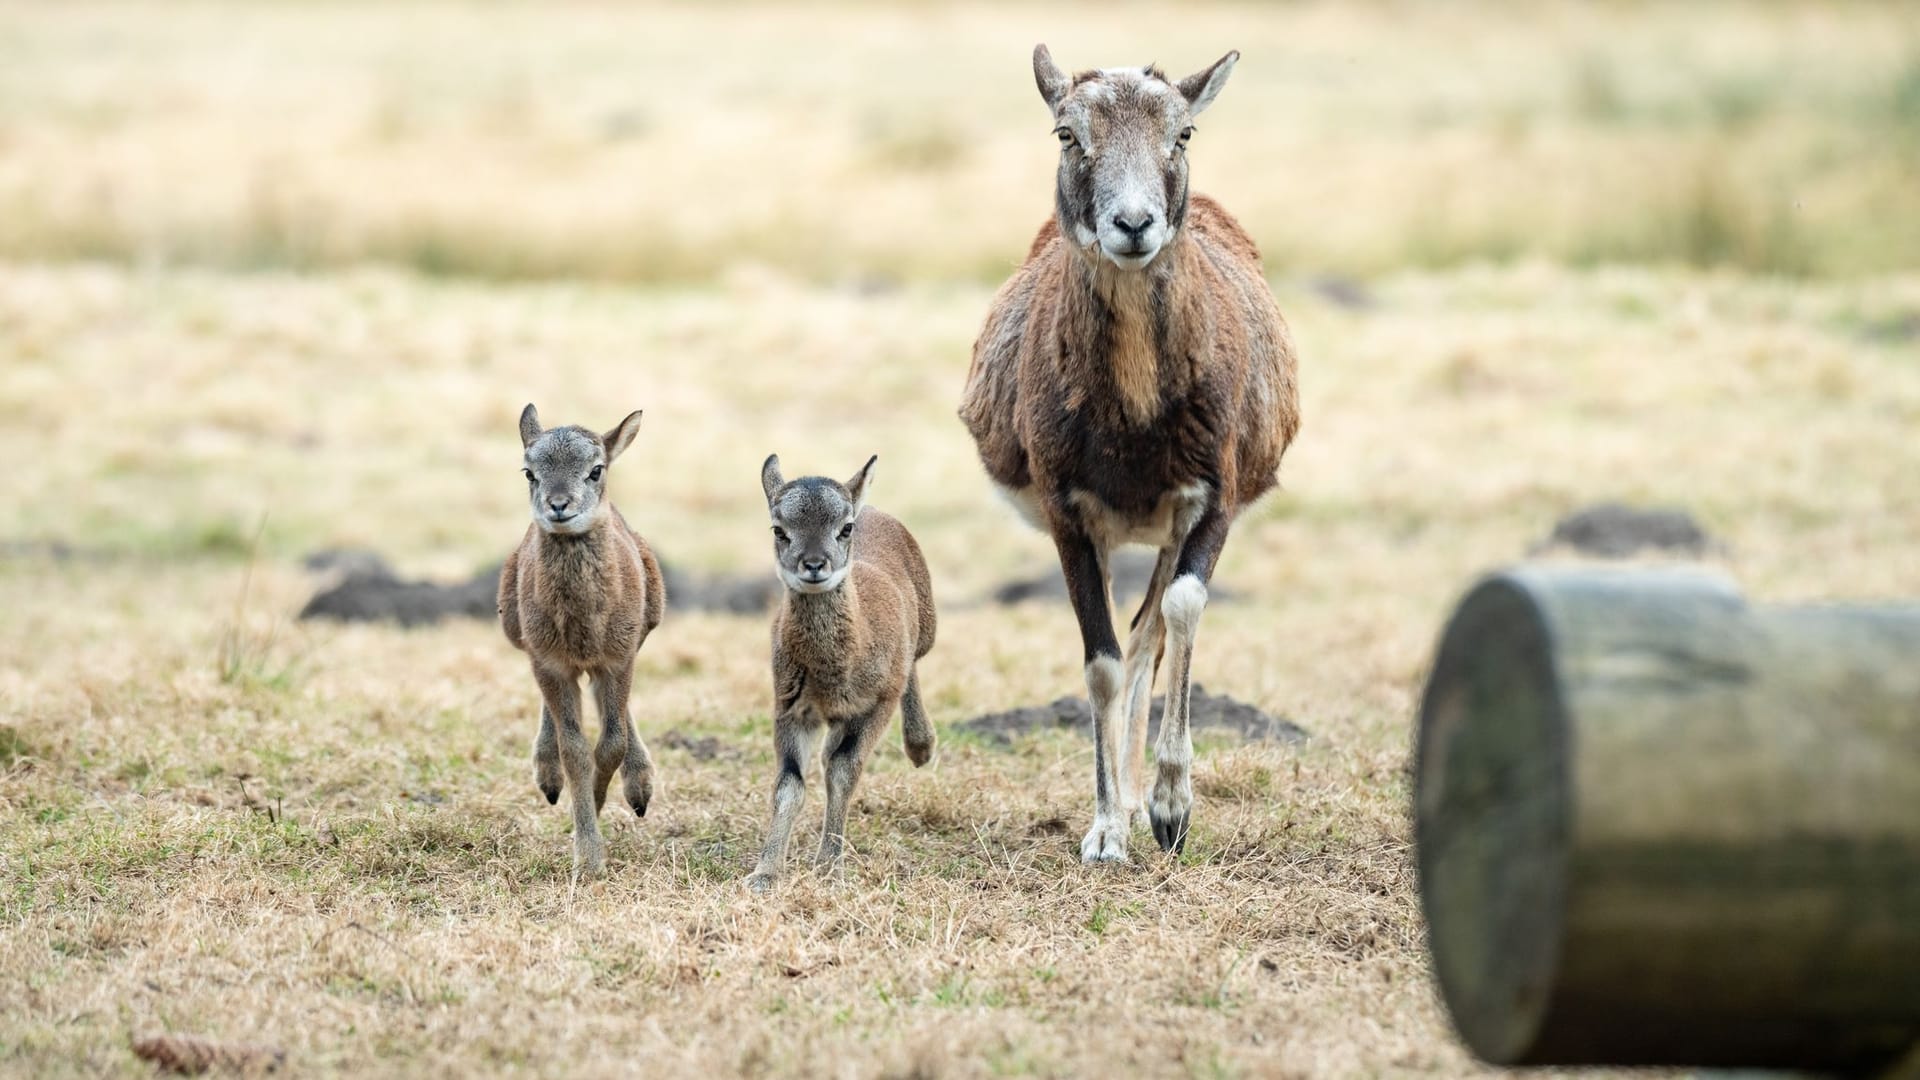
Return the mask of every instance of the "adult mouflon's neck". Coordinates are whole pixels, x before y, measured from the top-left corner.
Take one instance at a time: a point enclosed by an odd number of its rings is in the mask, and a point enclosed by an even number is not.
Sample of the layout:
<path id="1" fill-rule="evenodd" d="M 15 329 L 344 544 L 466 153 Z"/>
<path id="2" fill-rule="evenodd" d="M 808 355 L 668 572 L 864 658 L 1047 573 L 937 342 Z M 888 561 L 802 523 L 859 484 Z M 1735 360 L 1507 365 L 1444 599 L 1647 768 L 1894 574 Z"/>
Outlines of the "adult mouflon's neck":
<path id="1" fill-rule="evenodd" d="M 1097 249 L 1074 251 L 1066 299 L 1067 317 L 1060 322 L 1067 346 L 1063 358 L 1066 362 L 1091 364 L 1091 370 L 1080 373 L 1085 382 L 1109 388 L 1123 416 L 1133 424 L 1147 424 L 1160 414 L 1169 377 L 1178 377 L 1185 367 L 1177 343 L 1192 339 L 1194 329 L 1186 325 L 1191 306 L 1183 301 L 1194 277 L 1186 264 L 1191 254 L 1184 230 L 1177 231 L 1153 261 L 1139 270 L 1122 270 L 1103 257 Z"/>

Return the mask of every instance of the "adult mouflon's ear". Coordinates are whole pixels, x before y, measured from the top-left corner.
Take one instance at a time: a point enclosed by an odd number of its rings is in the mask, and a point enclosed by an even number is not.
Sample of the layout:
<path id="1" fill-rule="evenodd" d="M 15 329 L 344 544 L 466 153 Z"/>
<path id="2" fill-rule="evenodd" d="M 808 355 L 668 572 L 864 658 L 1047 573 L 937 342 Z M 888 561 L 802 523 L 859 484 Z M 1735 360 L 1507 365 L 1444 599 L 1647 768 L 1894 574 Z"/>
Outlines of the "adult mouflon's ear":
<path id="1" fill-rule="evenodd" d="M 1054 62 L 1046 45 L 1037 44 L 1032 55 L 1033 70 L 1037 86 L 1050 111 L 1057 110 L 1060 102 L 1066 96 L 1072 85 L 1070 77 Z"/>
<path id="2" fill-rule="evenodd" d="M 610 463 L 632 443 L 638 432 L 642 415 L 642 410 L 635 410 L 627 416 L 615 427 L 602 436 L 607 462 Z"/>
<path id="3" fill-rule="evenodd" d="M 529 403 L 524 408 L 519 419 L 519 431 L 523 444 L 523 448 L 531 446 L 539 437 L 542 433 L 537 411 L 533 403 Z"/>
<path id="4" fill-rule="evenodd" d="M 863 506 L 866 495 L 870 489 L 871 477 L 877 459 L 877 455 L 871 457 L 855 476 L 845 483 L 854 503 L 854 512 L 856 517 Z"/>
<path id="5" fill-rule="evenodd" d="M 768 456 L 763 465 L 761 472 L 761 479 L 764 493 L 770 505 L 775 495 L 784 484 L 777 453 Z"/>
<path id="6" fill-rule="evenodd" d="M 1210 104 L 1224 86 L 1240 55 L 1237 50 L 1232 50 L 1209 67 L 1183 79 L 1176 85 L 1189 103 L 1189 115 L 1196 116 Z"/>

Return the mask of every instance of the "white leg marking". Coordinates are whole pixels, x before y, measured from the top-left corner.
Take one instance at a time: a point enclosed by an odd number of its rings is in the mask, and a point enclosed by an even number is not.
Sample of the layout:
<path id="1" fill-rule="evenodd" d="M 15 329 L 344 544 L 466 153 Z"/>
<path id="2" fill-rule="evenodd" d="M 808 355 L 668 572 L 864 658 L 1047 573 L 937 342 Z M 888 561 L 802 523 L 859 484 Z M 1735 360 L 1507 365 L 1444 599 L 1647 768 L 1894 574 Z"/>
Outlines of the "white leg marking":
<path id="1" fill-rule="evenodd" d="M 1122 729 L 1120 710 L 1124 704 L 1122 663 L 1116 658 L 1102 656 L 1087 664 L 1086 677 L 1097 740 L 1095 813 L 1091 829 L 1082 841 L 1083 863 L 1121 862 L 1127 859 L 1128 818 L 1119 784 L 1120 778 L 1119 760 L 1123 750 L 1119 739 Z"/>

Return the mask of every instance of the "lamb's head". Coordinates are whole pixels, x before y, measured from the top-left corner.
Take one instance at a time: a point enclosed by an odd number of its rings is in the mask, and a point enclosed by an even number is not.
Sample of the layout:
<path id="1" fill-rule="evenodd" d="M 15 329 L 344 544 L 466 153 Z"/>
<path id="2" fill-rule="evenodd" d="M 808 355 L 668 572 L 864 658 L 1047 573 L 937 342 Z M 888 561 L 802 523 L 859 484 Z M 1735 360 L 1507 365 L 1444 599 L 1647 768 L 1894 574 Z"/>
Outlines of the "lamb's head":
<path id="1" fill-rule="evenodd" d="M 778 574 L 789 589 L 803 593 L 822 593 L 838 588 L 846 578 L 850 564 L 855 522 L 864 503 L 876 457 L 870 459 L 854 477 L 843 484 L 824 477 L 806 477 L 790 481 L 783 480 L 777 455 L 772 455 L 764 462 L 761 479 L 768 504 Z"/>
<path id="2" fill-rule="evenodd" d="M 1187 144 L 1193 133 L 1193 120 L 1220 92 L 1239 57 L 1236 50 L 1195 75 L 1171 83 L 1155 66 L 1101 69 L 1070 76 L 1055 64 L 1044 44 L 1034 50 L 1033 67 L 1038 88 L 1052 113 L 1061 150 L 1056 192 L 1056 210 L 1062 231 L 1089 258 L 1103 257 L 1124 271 L 1147 267 L 1183 224 L 1188 204 Z"/>
<path id="3" fill-rule="evenodd" d="M 520 415 L 519 428 L 524 450 L 523 471 L 528 484 L 532 517 L 547 534 L 580 535 L 592 529 L 603 512 L 607 470 L 617 456 L 629 446 L 638 430 L 642 412 L 634 411 L 604 435 L 573 425 L 542 430 L 535 406 L 529 403 Z"/>

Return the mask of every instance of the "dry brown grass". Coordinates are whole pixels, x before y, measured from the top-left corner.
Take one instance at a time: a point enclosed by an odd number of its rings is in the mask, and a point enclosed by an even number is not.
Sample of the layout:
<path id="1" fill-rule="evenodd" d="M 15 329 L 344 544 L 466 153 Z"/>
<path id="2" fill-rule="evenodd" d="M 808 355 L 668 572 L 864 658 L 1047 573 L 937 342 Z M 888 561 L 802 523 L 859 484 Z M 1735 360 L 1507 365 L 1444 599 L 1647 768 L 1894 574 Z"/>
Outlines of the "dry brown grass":
<path id="1" fill-rule="evenodd" d="M 140 3 L 0 6 L 0 252 L 13 257 L 180 261 L 236 267 L 330 266 L 373 258 L 430 272 L 499 276 L 584 275 L 655 281 L 711 280 L 744 259 L 813 280 L 1001 276 L 1046 212 L 1054 146 L 1026 64 L 1035 40 L 1075 66 L 1150 62 L 1195 69 L 1235 46 L 1247 57 L 1193 145 L 1195 183 L 1240 213 L 1279 267 L 1362 273 L 1534 252 L 1582 262 L 1657 261 L 1799 273 L 1852 273 L 1913 266 L 1920 223 L 1920 27 L 1901 3 L 1427 4 L 1328 2 L 1277 7 L 1224 3 L 1110 10 L 1107 5 L 628 5 Z"/>
<path id="2" fill-rule="evenodd" d="M 1006 753 L 952 735 L 956 719 L 1076 689 L 1078 645 L 1066 610 L 973 605 L 999 575 L 1046 565 L 1046 545 L 993 502 L 951 411 L 983 289 L 935 289 L 862 297 L 750 281 L 725 292 L 642 295 L 576 286 L 481 288 L 374 274 L 306 279 L 10 267 L 0 274 L 0 454 L 10 463 L 0 536 L 70 540 L 93 555 L 0 558 L 0 1001 L 0 1069 L 40 1074 L 135 1070 L 128 1038 L 165 1028 L 284 1047 L 298 1072 L 703 1070 L 831 1075 L 1085 1073 L 1111 1061 L 1148 1073 L 1346 1075 L 1468 1072 L 1425 981 L 1404 817 L 1409 716 L 1432 633 L 1470 574 L 1516 555 L 1570 505 L 1606 496 L 1690 505 L 1731 546 L 1735 571 L 1765 597 L 1871 597 L 1920 591 L 1920 478 L 1908 465 L 1920 407 L 1920 348 L 1903 328 L 1920 307 L 1920 279 L 1799 288 L 1727 277 L 1534 269 L 1392 279 L 1358 312 L 1282 284 L 1307 357 L 1307 430 L 1287 469 L 1288 490 L 1241 522 L 1220 574 L 1252 599 L 1209 612 L 1197 664 L 1207 684 L 1300 720 L 1315 736 L 1301 748 L 1202 747 L 1196 837 L 1183 866 L 1146 851 L 1115 873 L 1079 867 L 1090 752 L 1074 735 L 1036 736 Z M 521 528 L 513 413 L 529 397 L 550 416 L 604 421 L 642 404 L 648 427 L 614 479 L 614 497 L 670 557 L 745 568 L 764 561 L 755 468 L 771 447 L 797 466 L 839 469 L 879 451 L 879 501 L 917 529 L 945 608 L 941 643 L 922 668 L 930 708 L 947 735 L 937 768 L 914 773 L 890 740 L 857 804 L 848 879 L 828 885 L 801 873 L 767 901 L 740 885 L 761 835 L 771 771 L 763 622 L 675 615 L 641 655 L 636 709 L 661 761 L 657 810 L 641 825 L 610 810 L 611 881 L 570 894 L 564 817 L 534 792 L 527 761 L 535 704 L 517 656 L 484 624 L 416 631 L 289 624 L 309 586 L 294 557 L 322 543 L 376 543 L 416 569 L 458 572 L 499 554 Z M 709 762 L 664 745 L 668 730 L 719 737 L 724 753 Z M 252 526 L 268 522 L 246 609 L 234 620 Z"/>

